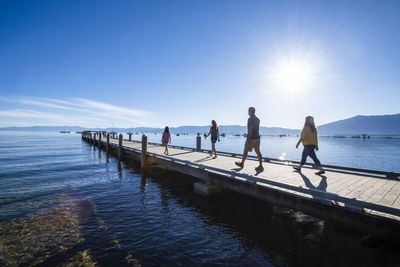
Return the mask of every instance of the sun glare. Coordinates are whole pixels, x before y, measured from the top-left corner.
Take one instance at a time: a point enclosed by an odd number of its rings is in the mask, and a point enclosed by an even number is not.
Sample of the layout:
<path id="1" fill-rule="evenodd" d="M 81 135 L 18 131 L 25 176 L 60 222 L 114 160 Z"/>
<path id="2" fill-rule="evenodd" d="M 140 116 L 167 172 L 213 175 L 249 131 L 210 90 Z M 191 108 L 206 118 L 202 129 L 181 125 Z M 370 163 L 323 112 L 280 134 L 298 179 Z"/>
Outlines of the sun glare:
<path id="1" fill-rule="evenodd" d="M 309 87 L 313 84 L 313 74 L 311 66 L 308 62 L 297 61 L 297 62 L 290 61 L 286 62 L 281 62 L 277 64 L 274 69 L 270 72 L 269 79 L 271 81 L 274 88 L 287 93 L 298 93 L 303 91 Z"/>

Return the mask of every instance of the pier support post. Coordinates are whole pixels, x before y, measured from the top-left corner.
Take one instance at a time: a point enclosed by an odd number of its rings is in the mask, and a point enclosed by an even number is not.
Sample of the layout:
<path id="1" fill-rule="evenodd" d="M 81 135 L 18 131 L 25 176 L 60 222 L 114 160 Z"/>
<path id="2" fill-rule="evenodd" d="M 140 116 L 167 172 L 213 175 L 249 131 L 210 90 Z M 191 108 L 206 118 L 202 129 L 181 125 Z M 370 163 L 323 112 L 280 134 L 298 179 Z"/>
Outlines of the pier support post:
<path id="1" fill-rule="evenodd" d="M 196 139 L 196 151 L 200 151 L 201 149 L 201 136 L 197 136 Z"/>
<path id="2" fill-rule="evenodd" d="M 147 145 L 147 137 L 148 136 L 144 135 L 142 137 L 142 146 L 141 163 L 141 169 L 143 175 L 146 165 L 146 161 Z"/>
<path id="3" fill-rule="evenodd" d="M 90 142 L 88 143 L 92 144 L 93 143 L 92 136 L 92 132 L 91 134 L 90 132 L 89 137 Z"/>
<path id="4" fill-rule="evenodd" d="M 109 150 L 110 136 L 109 132 L 107 135 L 106 147 L 106 151 L 108 154 Z"/>
<path id="5" fill-rule="evenodd" d="M 121 133 L 119 136 L 118 154 L 118 160 L 122 159 L 121 158 L 122 152 L 123 139 L 123 135 Z"/>
<path id="6" fill-rule="evenodd" d="M 131 139 L 132 135 L 132 133 L 127 134 L 129 135 L 129 141 L 133 140 Z"/>
<path id="7" fill-rule="evenodd" d="M 99 149 L 101 149 L 102 142 L 101 144 L 102 137 L 102 134 L 100 132 L 99 137 Z"/>

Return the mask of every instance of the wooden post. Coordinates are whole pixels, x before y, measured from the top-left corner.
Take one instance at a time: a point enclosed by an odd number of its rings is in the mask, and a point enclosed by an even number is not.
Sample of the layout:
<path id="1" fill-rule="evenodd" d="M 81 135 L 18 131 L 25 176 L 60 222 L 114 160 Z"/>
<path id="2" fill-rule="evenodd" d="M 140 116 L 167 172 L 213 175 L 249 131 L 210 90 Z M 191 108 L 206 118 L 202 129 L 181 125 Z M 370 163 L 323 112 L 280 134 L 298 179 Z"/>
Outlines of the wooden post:
<path id="1" fill-rule="evenodd" d="M 133 140 L 131 139 L 132 133 L 129 133 L 129 141 Z"/>
<path id="2" fill-rule="evenodd" d="M 144 135 L 142 137 L 142 146 L 141 163 L 141 169 L 143 175 L 146 165 L 146 160 L 147 144 L 147 137 L 148 136 Z"/>
<path id="3" fill-rule="evenodd" d="M 122 151 L 123 140 L 123 136 L 121 133 L 119 136 L 118 154 L 118 158 L 119 160 L 121 159 Z"/>
<path id="4" fill-rule="evenodd" d="M 108 154 L 109 150 L 110 136 L 109 132 L 107 135 L 106 147 L 106 151 Z"/>
<path id="5" fill-rule="evenodd" d="M 102 135 L 101 132 L 99 135 L 99 148 L 101 149 L 102 142 L 101 144 Z"/>
<path id="6" fill-rule="evenodd" d="M 89 133 L 90 142 L 88 143 L 92 144 L 92 133 Z"/>
<path id="7" fill-rule="evenodd" d="M 201 136 L 197 136 L 196 139 L 196 151 L 200 151 L 201 149 Z"/>

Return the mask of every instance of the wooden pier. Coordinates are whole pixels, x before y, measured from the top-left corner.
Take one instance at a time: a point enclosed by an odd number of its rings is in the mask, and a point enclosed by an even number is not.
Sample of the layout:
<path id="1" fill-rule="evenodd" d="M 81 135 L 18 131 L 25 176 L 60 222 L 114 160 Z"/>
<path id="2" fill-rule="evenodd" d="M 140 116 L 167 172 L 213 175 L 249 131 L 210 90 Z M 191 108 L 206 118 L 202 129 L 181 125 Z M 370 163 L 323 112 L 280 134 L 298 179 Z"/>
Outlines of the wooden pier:
<path id="1" fill-rule="evenodd" d="M 196 148 L 192 148 L 177 146 L 169 146 L 169 155 L 163 155 L 164 147 L 156 143 L 147 143 L 147 137 L 143 136 L 141 141 L 133 141 L 130 136 L 129 140 L 123 140 L 122 134 L 115 138 L 109 134 L 89 132 L 82 132 L 82 139 L 107 151 L 116 150 L 119 158 L 129 154 L 141 160 L 141 167 L 144 172 L 149 164 L 158 164 L 170 169 L 195 177 L 201 180 L 200 190 L 212 191 L 216 188 L 232 190 L 281 206 L 304 212 L 313 216 L 334 221 L 340 224 L 365 233 L 388 240 L 400 242 L 400 174 L 398 173 L 325 165 L 326 173 L 320 176 L 315 175 L 310 163 L 300 173 L 293 170 L 292 165 L 299 162 L 268 158 L 264 158 L 264 171 L 259 173 L 254 170 L 258 163 L 255 156 L 249 156 L 243 169 L 239 169 L 233 162 L 240 160 L 241 155 L 227 152 L 219 152 L 216 159 L 208 157 L 208 150 L 201 149 L 199 139 L 195 140 Z"/>

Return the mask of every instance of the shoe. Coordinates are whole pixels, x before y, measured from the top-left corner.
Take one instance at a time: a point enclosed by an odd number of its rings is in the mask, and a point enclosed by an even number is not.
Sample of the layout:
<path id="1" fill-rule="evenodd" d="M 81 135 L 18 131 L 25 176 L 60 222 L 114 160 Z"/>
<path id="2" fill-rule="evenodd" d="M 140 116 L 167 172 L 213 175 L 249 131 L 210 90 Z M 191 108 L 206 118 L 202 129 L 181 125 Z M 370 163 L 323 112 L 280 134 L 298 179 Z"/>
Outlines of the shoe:
<path id="1" fill-rule="evenodd" d="M 216 159 L 217 157 L 217 155 L 214 155 L 213 159 Z"/>
<path id="2" fill-rule="evenodd" d="M 258 172 L 262 172 L 264 169 L 265 168 L 261 165 L 257 167 L 254 169 Z"/>
<path id="3" fill-rule="evenodd" d="M 293 170 L 294 169 L 299 172 L 301 172 L 301 168 L 297 166 L 293 166 Z"/>
<path id="4" fill-rule="evenodd" d="M 325 172 L 326 171 L 322 170 L 315 173 L 317 175 L 321 175 L 325 173 Z"/>
<path id="5" fill-rule="evenodd" d="M 235 162 L 236 166 L 240 167 L 242 169 L 244 165 L 242 164 L 244 163 L 239 162 Z"/>

